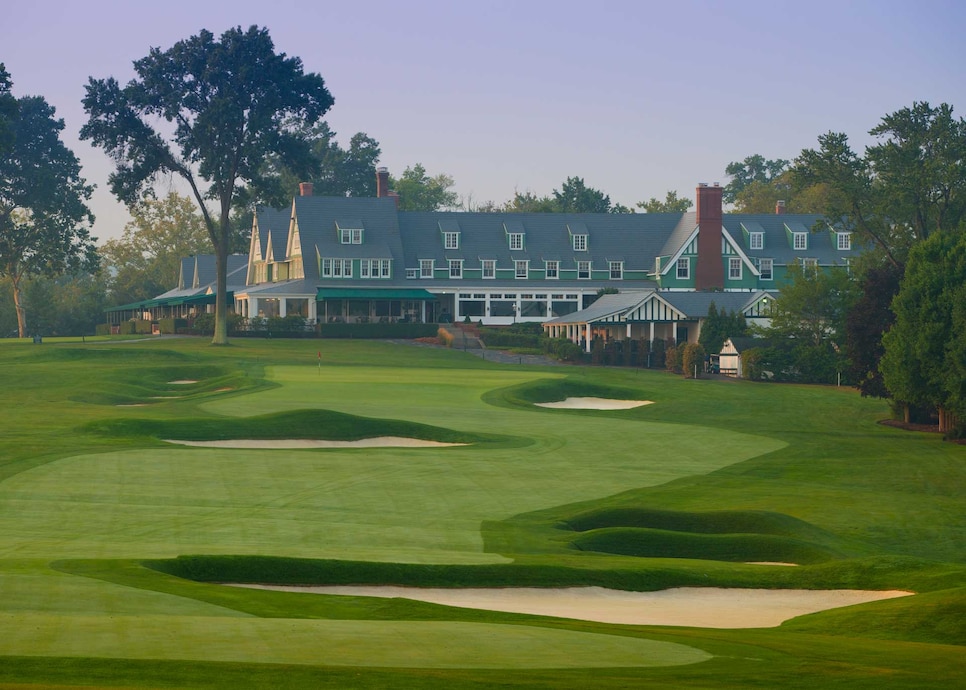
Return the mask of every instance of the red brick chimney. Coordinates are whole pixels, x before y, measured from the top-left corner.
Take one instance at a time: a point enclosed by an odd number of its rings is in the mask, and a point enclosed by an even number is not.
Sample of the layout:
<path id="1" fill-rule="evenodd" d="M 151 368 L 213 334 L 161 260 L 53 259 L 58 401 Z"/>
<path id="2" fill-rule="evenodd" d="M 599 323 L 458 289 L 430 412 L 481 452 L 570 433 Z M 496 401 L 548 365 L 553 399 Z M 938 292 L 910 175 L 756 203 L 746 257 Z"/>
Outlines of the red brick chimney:
<path id="1" fill-rule="evenodd" d="M 776 203 L 775 213 L 778 215 L 785 215 L 785 200 L 777 200 Z"/>
<path id="2" fill-rule="evenodd" d="M 313 196 L 313 183 L 309 182 L 300 182 L 299 185 L 299 192 L 300 196 Z"/>
<path id="3" fill-rule="evenodd" d="M 389 173 L 387 167 L 379 167 L 376 169 L 377 187 L 377 197 L 385 197 L 389 196 Z"/>
<path id="4" fill-rule="evenodd" d="M 724 272 L 722 256 L 722 196 L 723 188 L 716 183 L 712 186 L 702 183 L 696 188 L 697 220 L 699 230 L 697 263 L 695 273 L 695 289 L 702 290 L 724 287 Z"/>

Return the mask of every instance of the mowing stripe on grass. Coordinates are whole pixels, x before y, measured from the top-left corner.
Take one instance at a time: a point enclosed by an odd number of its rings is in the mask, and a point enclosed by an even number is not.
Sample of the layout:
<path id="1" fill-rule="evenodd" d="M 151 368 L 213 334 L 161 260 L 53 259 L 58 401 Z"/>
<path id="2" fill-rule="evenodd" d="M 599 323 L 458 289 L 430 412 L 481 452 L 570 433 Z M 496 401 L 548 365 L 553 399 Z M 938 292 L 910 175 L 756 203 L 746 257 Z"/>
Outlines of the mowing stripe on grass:
<path id="1" fill-rule="evenodd" d="M 698 663 L 713 658 L 710 654 L 683 644 L 527 626 L 448 622 L 324 621 L 312 620 L 211 618 L 160 616 L 64 616 L 0 614 L 0 654 L 32 656 L 66 656 L 227 661 L 324 665 L 421 668 L 531 669 L 550 668 L 660 667 Z"/>

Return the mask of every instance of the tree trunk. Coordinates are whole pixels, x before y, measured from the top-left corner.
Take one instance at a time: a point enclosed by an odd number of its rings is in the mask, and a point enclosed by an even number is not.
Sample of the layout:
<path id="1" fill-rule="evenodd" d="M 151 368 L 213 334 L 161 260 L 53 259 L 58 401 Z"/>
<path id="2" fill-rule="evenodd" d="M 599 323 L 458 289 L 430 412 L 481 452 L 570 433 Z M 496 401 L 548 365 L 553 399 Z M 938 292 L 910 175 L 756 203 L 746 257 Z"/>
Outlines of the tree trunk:
<path id="1" fill-rule="evenodd" d="M 227 326 L 227 265 L 228 243 L 224 235 L 216 248 L 216 288 L 215 321 L 214 331 L 212 345 L 228 345 Z"/>
<path id="2" fill-rule="evenodd" d="M 19 339 L 27 337 L 27 328 L 24 308 L 22 304 L 21 279 L 19 275 L 12 273 L 13 297 L 17 319 Z"/>

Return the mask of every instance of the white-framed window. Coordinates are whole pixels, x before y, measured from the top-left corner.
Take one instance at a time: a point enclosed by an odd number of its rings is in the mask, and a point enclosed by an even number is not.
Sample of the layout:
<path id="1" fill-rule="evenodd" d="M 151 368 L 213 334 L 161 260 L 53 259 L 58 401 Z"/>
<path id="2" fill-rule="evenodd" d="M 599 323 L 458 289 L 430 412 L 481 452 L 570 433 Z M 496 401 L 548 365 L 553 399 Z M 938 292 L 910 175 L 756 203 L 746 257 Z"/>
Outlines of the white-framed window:
<path id="1" fill-rule="evenodd" d="M 449 277 L 452 279 L 462 279 L 463 260 L 459 259 L 454 259 L 449 261 Z"/>
<path id="2" fill-rule="evenodd" d="M 419 279 L 419 269 L 413 268 L 406 268 L 406 279 Z"/>
<path id="3" fill-rule="evenodd" d="M 847 251 L 851 249 L 851 234 L 846 232 L 837 233 L 837 249 L 843 251 Z"/>
<path id="4" fill-rule="evenodd" d="M 528 276 L 528 266 L 529 262 L 526 260 L 518 260 L 514 262 L 515 268 L 515 278 L 520 279 L 526 279 Z"/>
<path id="5" fill-rule="evenodd" d="M 508 238 L 509 246 L 509 250 L 522 250 L 524 243 L 524 233 L 510 233 Z"/>
<path id="6" fill-rule="evenodd" d="M 764 243 L 764 238 L 762 232 L 751 232 L 749 235 L 749 248 L 752 250 L 759 250 L 763 249 Z"/>
<path id="7" fill-rule="evenodd" d="M 434 259 L 421 259 L 419 273 L 420 278 L 434 278 Z"/>
<path id="8" fill-rule="evenodd" d="M 623 261 L 609 261 L 609 274 L 611 280 L 623 280 Z"/>
<path id="9" fill-rule="evenodd" d="M 334 278 L 351 278 L 353 274 L 352 267 L 352 259 L 338 259 L 322 258 L 322 276 Z"/>
<path id="10" fill-rule="evenodd" d="M 360 262 L 360 277 L 378 279 L 391 277 L 391 261 L 380 259 L 365 259 Z"/>
<path id="11" fill-rule="evenodd" d="M 803 258 L 802 263 L 803 267 L 812 271 L 817 271 L 818 267 L 818 260 L 815 258 Z"/>
<path id="12" fill-rule="evenodd" d="M 588 280 L 591 278 L 591 261 L 577 261 L 577 279 Z"/>
<path id="13" fill-rule="evenodd" d="M 761 258 L 759 262 L 760 279 L 764 280 L 773 280 L 773 258 Z"/>
<path id="14" fill-rule="evenodd" d="M 496 261 L 491 259 L 491 260 L 481 260 L 482 270 L 482 279 L 495 279 L 495 267 Z"/>
<path id="15" fill-rule="evenodd" d="M 805 250 L 808 248 L 807 237 L 806 233 L 797 233 L 793 233 L 793 248 L 796 250 Z"/>
<path id="16" fill-rule="evenodd" d="M 588 236 L 584 234 L 577 234 L 572 236 L 573 243 L 573 247 L 574 251 L 587 251 L 587 240 Z"/>
<path id="17" fill-rule="evenodd" d="M 740 280 L 742 277 L 742 260 L 738 257 L 731 257 L 729 260 L 729 279 L 734 280 Z"/>
<path id="18" fill-rule="evenodd" d="M 459 249 L 459 232 L 444 232 L 444 249 L 451 250 Z"/>
<path id="19" fill-rule="evenodd" d="M 687 280 L 690 276 L 690 259 L 686 257 L 682 257 L 677 260 L 676 267 L 676 278 Z"/>
<path id="20" fill-rule="evenodd" d="M 362 244 L 362 229 L 342 228 L 341 231 L 341 244 Z"/>
<path id="21" fill-rule="evenodd" d="M 559 262 L 556 260 L 549 260 L 545 262 L 545 275 L 546 279 L 559 279 Z"/>

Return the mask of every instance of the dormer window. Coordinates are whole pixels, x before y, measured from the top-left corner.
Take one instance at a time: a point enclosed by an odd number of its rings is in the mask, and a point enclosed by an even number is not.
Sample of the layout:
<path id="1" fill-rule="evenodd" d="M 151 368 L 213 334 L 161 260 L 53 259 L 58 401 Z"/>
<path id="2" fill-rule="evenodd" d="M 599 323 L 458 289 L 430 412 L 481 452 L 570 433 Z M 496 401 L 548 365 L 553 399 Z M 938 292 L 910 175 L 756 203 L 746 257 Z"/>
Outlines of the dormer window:
<path id="1" fill-rule="evenodd" d="M 806 250 L 808 247 L 807 237 L 808 237 L 806 233 L 799 232 L 795 232 L 793 235 L 793 246 L 794 250 Z"/>
<path id="2" fill-rule="evenodd" d="M 342 244 L 362 244 L 362 228 L 340 228 L 340 236 Z"/>
<path id="3" fill-rule="evenodd" d="M 509 249 L 512 250 L 523 250 L 524 242 L 524 233 L 511 233 L 508 235 Z"/>
<path id="4" fill-rule="evenodd" d="M 837 249 L 841 251 L 849 251 L 851 248 L 851 234 L 846 232 L 837 233 Z"/>
<path id="5" fill-rule="evenodd" d="M 587 251 L 587 242 L 588 236 L 585 234 L 576 234 L 572 236 L 573 246 L 573 251 Z"/>
<path id="6" fill-rule="evenodd" d="M 459 232 L 443 232 L 444 249 L 451 250 L 459 249 Z"/>
<path id="7" fill-rule="evenodd" d="M 764 241 L 764 236 L 762 232 L 750 232 L 749 235 L 749 248 L 752 250 L 759 250 L 763 249 Z"/>

